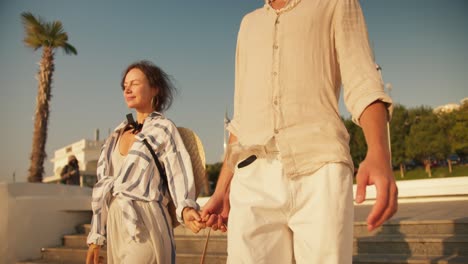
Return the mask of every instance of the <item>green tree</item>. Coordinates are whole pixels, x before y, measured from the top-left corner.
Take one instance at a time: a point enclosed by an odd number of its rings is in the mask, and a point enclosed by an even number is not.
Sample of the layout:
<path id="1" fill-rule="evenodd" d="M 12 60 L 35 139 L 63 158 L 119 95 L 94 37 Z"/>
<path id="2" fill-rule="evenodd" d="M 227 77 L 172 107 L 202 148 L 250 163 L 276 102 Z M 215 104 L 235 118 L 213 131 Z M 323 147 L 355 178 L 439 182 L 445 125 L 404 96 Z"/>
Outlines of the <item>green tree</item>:
<path id="1" fill-rule="evenodd" d="M 35 51 L 42 48 L 42 57 L 39 64 L 39 70 L 37 75 L 38 85 L 38 92 L 36 100 L 33 139 L 28 181 L 33 182 L 42 182 L 44 171 L 44 161 L 46 157 L 45 147 L 47 136 L 47 129 L 50 111 L 49 106 L 51 95 L 51 90 L 52 78 L 54 70 L 54 49 L 61 48 L 67 54 L 77 54 L 77 50 L 72 45 L 68 43 L 68 35 L 64 30 L 61 21 L 45 22 L 41 17 L 36 17 L 32 14 L 28 12 L 23 12 L 21 16 L 25 31 L 24 44 Z"/>
<path id="2" fill-rule="evenodd" d="M 392 119 L 390 123 L 391 148 L 392 152 L 392 165 L 399 165 L 402 178 L 404 176 L 404 164 L 407 159 L 405 141 L 408 135 L 410 130 L 410 126 L 408 121 L 409 117 L 408 111 L 403 105 L 395 104 Z"/>
<path id="3" fill-rule="evenodd" d="M 453 120 L 453 125 L 449 128 L 448 135 L 452 152 L 456 153 L 461 156 L 467 156 L 468 154 L 468 101 L 461 105 L 460 109 L 451 113 L 450 114 Z"/>
<path id="4" fill-rule="evenodd" d="M 212 183 L 212 187 L 216 186 L 220 171 L 223 164 L 222 162 L 218 162 L 218 163 L 211 164 L 207 164 L 206 167 L 206 169 L 207 177 L 210 183 Z"/>
<path id="5" fill-rule="evenodd" d="M 447 129 L 443 125 L 442 118 L 439 117 L 431 112 L 420 112 L 414 122 L 411 126 L 409 134 L 406 141 L 406 156 L 412 158 L 417 159 L 425 163 L 427 172 L 431 175 L 430 166 L 430 159 L 434 158 L 439 159 L 444 159 L 450 151 L 450 147 L 447 135 Z"/>

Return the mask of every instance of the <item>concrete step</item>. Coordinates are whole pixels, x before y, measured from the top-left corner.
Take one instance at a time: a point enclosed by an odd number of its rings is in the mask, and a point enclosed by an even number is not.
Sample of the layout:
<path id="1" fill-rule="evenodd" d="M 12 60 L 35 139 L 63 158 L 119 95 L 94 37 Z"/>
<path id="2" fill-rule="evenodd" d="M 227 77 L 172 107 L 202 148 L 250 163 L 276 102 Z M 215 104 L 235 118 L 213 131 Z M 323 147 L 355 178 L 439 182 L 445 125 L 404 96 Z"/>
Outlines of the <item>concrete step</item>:
<path id="1" fill-rule="evenodd" d="M 91 224 L 85 224 L 80 226 L 76 229 L 78 229 L 78 233 L 83 234 L 88 234 L 89 232 L 90 230 L 91 232 Z"/>
<path id="2" fill-rule="evenodd" d="M 178 226 L 175 230 L 174 228 L 174 235 L 175 237 L 180 236 L 187 236 L 202 237 L 206 238 L 206 237 L 210 231 L 210 237 L 227 237 L 227 232 L 225 233 L 222 232 L 218 230 L 219 231 L 212 231 L 214 230 L 209 231 L 209 229 L 205 229 L 201 230 L 200 231 L 199 233 L 195 234 L 190 230 L 182 226 Z"/>
<path id="3" fill-rule="evenodd" d="M 178 226 L 178 227 L 174 229 L 174 235 L 177 236 L 181 235 L 184 236 L 196 236 L 205 237 L 208 233 L 208 229 L 204 229 L 199 232 L 200 233 L 194 234 L 191 230 L 187 229 L 182 226 Z M 77 229 L 79 234 L 86 234 L 86 236 L 89 232 L 91 227 L 90 224 L 86 224 L 79 226 Z M 211 230 L 210 235 L 211 237 L 215 236 L 219 236 L 226 237 L 228 233 L 224 233 L 220 231 L 215 231 Z"/>
<path id="4" fill-rule="evenodd" d="M 84 263 L 86 258 L 87 248 L 73 248 L 59 247 L 57 248 L 44 248 L 42 254 L 43 252 L 43 258 L 37 261 L 19 262 L 17 263 L 26 264 L 67 264 L 71 264 Z M 201 254 L 191 253 L 177 253 L 176 258 L 176 263 L 181 264 L 191 264 L 200 262 Z M 226 263 L 227 254 L 223 253 L 207 253 L 205 259 L 205 264 L 215 264 Z M 106 254 L 105 250 L 101 252 L 101 256 L 106 258 Z M 104 259 L 104 264 L 107 262 Z"/>
<path id="5" fill-rule="evenodd" d="M 202 236 L 175 236 L 176 245 L 177 253 L 202 253 L 204 248 L 206 237 Z M 210 239 L 208 243 L 208 251 L 211 253 L 225 253 L 227 248 L 227 240 L 226 236 L 210 236 Z M 86 236 L 82 234 L 76 235 L 68 235 L 64 236 L 64 246 L 67 248 L 86 248 Z"/>
<path id="6" fill-rule="evenodd" d="M 389 221 L 382 226 L 371 232 L 367 232 L 367 224 L 364 222 L 354 222 L 354 236 L 358 237 L 381 234 L 399 234 L 403 235 L 432 234 L 447 234 L 468 235 L 468 218 L 463 220 L 446 220 L 402 221 Z M 189 230 L 179 225 L 174 231 L 175 236 L 181 235 L 188 236 L 206 236 L 207 230 L 201 230 L 198 234 L 194 234 Z M 85 234 L 89 233 L 90 227 L 88 223 L 78 228 L 79 232 Z M 211 231 L 211 236 L 226 236 L 226 234 L 219 231 Z"/>
<path id="7" fill-rule="evenodd" d="M 454 255 L 450 256 L 411 256 L 403 255 L 381 254 L 376 254 L 370 255 L 362 254 L 353 256 L 353 264 L 468 264 L 468 257 L 464 256 L 458 256 Z M 60 259 L 56 258 L 54 260 L 48 259 L 43 259 L 31 261 L 17 262 L 17 264 L 80 264 L 84 263 L 84 257 L 71 260 L 61 256 Z M 196 254 L 178 253 L 176 263 L 181 264 L 191 264 L 200 262 L 201 254 Z M 205 264 L 225 264 L 227 259 L 227 254 L 207 254 L 205 260 Z"/>
<path id="8" fill-rule="evenodd" d="M 406 236 L 394 235 L 382 235 L 366 237 L 355 238 L 354 243 L 354 255 L 369 254 L 399 254 L 409 256 L 424 256 L 428 255 L 437 256 L 457 255 L 462 256 L 468 256 L 468 235 L 429 235 Z"/>
<path id="9" fill-rule="evenodd" d="M 447 234 L 468 235 L 468 218 L 463 220 L 432 220 L 416 221 L 412 220 L 408 221 L 389 221 L 382 226 L 371 232 L 367 232 L 367 224 L 364 222 L 354 222 L 354 236 L 357 237 L 373 235 L 384 234 L 418 235 L 431 234 Z"/>
<path id="10" fill-rule="evenodd" d="M 200 263 L 201 258 L 201 254 L 200 254 L 199 254 L 177 253 L 176 259 L 176 263 L 179 264 L 189 264 Z M 205 264 L 226 264 L 227 258 L 227 254 L 222 254 L 210 253 L 205 256 Z"/>
<path id="11" fill-rule="evenodd" d="M 85 260 L 72 262 L 68 261 L 65 262 L 53 261 L 45 259 L 38 259 L 40 260 L 36 260 L 26 261 L 16 262 L 16 264 L 81 264 L 85 263 Z"/>
<path id="12" fill-rule="evenodd" d="M 361 254 L 363 255 L 353 256 L 353 264 L 468 264 L 468 257 L 462 256 L 417 256 L 395 255 L 387 254 L 375 255 L 371 255 Z"/>
<path id="13" fill-rule="evenodd" d="M 54 248 L 42 248 L 42 261 L 48 261 L 52 263 L 82 263 L 86 261 L 87 248 L 75 248 L 59 247 Z M 107 253 L 105 249 L 100 252 L 100 256 L 104 257 L 104 264 L 106 263 Z"/>
<path id="14" fill-rule="evenodd" d="M 179 255 L 179 253 L 190 253 L 201 254 L 203 251 L 205 243 L 205 238 L 201 238 L 188 236 L 180 236 L 175 238 L 176 242 L 176 251 Z M 227 239 L 224 237 L 210 237 L 207 248 L 207 252 L 211 254 L 226 254 L 227 250 Z"/>
<path id="15" fill-rule="evenodd" d="M 409 256 L 414 255 L 453 255 L 468 256 L 468 236 L 434 235 L 402 236 L 398 235 L 379 235 L 374 236 L 355 238 L 353 245 L 353 252 L 355 255 L 368 254 L 400 254 Z M 203 250 L 205 242 L 205 237 L 183 236 L 178 236 L 176 239 L 177 254 L 186 253 L 191 253 L 200 254 Z M 225 254 L 227 249 L 227 238 L 220 236 L 212 236 L 208 244 L 208 252 L 215 254 Z M 83 235 L 71 235 L 64 238 L 66 248 L 86 248 L 86 237 Z"/>
<path id="16" fill-rule="evenodd" d="M 354 227 L 355 237 L 353 246 L 355 263 L 418 263 L 467 263 L 468 253 L 468 219 L 458 220 L 402 221 L 391 221 L 373 232 L 368 232 L 366 222 L 355 222 Z M 43 251 L 44 260 L 60 263 L 72 263 L 78 259 L 84 259 L 86 254 L 86 235 L 91 225 L 87 224 L 78 228 L 81 234 L 64 236 L 64 248 L 48 248 Z M 177 263 L 198 263 L 203 249 L 208 230 L 203 230 L 195 235 L 189 230 L 180 226 L 174 230 L 177 252 Z M 226 263 L 227 238 L 226 233 L 211 231 L 208 249 L 207 263 Z M 105 256 L 105 249 L 102 254 Z"/>

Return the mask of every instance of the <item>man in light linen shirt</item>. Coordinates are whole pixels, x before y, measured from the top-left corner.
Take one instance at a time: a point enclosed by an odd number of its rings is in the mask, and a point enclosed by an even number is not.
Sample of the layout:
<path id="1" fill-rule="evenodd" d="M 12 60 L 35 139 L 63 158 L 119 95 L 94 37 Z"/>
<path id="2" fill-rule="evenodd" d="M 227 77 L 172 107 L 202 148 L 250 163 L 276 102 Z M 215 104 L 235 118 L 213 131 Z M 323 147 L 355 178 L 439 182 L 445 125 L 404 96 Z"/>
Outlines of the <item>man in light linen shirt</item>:
<path id="1" fill-rule="evenodd" d="M 202 216 L 213 229 L 225 230 L 229 213 L 228 244 L 228 263 L 351 263 L 353 234 L 353 165 L 349 151 L 349 136 L 339 114 L 338 107 L 339 95 L 343 84 L 345 103 L 355 123 L 362 126 L 368 147 L 367 155 L 358 170 L 356 203 L 364 202 L 366 185 L 376 185 L 377 199 L 367 219 L 368 229 L 373 230 L 390 218 L 397 211 L 397 191 L 390 164 L 386 125 L 392 110 L 392 101 L 384 92 L 381 78 L 373 60 L 365 22 L 358 0 L 267 0 L 264 6 L 246 15 L 240 25 L 236 54 L 234 117 L 228 128 L 231 133 L 229 147 L 215 192 L 202 211 Z"/>

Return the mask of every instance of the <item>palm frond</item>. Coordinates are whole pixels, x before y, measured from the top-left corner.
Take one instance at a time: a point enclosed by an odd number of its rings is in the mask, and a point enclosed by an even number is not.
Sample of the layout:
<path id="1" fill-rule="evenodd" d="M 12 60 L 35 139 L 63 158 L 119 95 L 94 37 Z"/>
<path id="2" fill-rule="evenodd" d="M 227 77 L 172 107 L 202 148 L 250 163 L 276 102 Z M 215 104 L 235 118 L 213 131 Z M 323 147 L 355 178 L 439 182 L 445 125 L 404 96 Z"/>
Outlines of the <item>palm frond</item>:
<path id="1" fill-rule="evenodd" d="M 63 24 L 59 21 L 48 22 L 44 21 L 41 17 L 35 17 L 32 13 L 28 12 L 23 12 L 21 15 L 25 30 L 25 34 L 24 43 L 28 46 L 36 50 L 44 46 L 54 48 L 62 48 L 66 54 L 77 54 L 77 49 L 68 43 L 68 34 L 64 31 Z"/>
<path id="2" fill-rule="evenodd" d="M 23 12 L 21 15 L 22 20 L 23 24 L 27 27 L 35 27 L 39 28 L 43 26 L 42 25 L 39 21 L 40 17 L 39 19 L 36 19 L 36 18 L 32 13 L 28 12 Z"/>
<path id="3" fill-rule="evenodd" d="M 38 38 L 36 36 L 28 35 L 24 38 L 23 42 L 28 46 L 34 49 L 35 50 L 39 49 L 43 44 L 43 41 L 42 41 Z"/>
<path id="4" fill-rule="evenodd" d="M 48 32 L 53 38 L 58 37 L 58 36 L 63 34 L 64 32 L 63 26 L 61 22 L 59 21 L 54 21 L 50 23 L 48 23 L 50 28 L 50 32 Z"/>
<path id="5" fill-rule="evenodd" d="M 75 47 L 71 45 L 67 42 L 68 43 L 65 43 L 62 47 L 65 53 L 65 54 L 70 55 L 70 54 L 77 55 L 77 51 Z"/>
<path id="6" fill-rule="evenodd" d="M 53 47 L 62 47 L 66 42 L 67 44 L 68 39 L 68 35 L 65 33 L 61 33 L 61 34 L 51 37 L 52 42 L 51 45 Z"/>
<path id="7" fill-rule="evenodd" d="M 22 20 L 25 30 L 26 35 L 24 41 L 25 44 L 35 49 L 38 49 L 37 44 L 43 45 L 42 41 L 43 42 L 46 34 L 45 29 L 43 22 L 41 18 L 36 18 L 35 16 L 28 12 L 23 12 L 21 15 Z"/>

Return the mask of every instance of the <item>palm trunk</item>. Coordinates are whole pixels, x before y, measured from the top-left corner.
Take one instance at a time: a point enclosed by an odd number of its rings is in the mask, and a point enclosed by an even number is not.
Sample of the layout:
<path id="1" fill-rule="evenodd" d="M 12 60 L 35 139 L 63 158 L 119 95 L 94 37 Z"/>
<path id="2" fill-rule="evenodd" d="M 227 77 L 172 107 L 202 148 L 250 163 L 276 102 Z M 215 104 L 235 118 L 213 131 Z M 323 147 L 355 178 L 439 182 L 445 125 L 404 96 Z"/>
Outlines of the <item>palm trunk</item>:
<path id="1" fill-rule="evenodd" d="M 31 165 L 30 163 L 28 182 L 42 182 L 44 171 L 44 161 L 46 157 L 45 147 L 47 136 L 47 129 L 49 117 L 49 104 L 51 97 L 51 91 L 52 77 L 54 69 L 54 58 L 53 49 L 50 47 L 44 47 L 42 57 L 40 63 L 40 68 L 37 77 L 39 83 L 38 88 L 38 92 L 36 100 L 36 104 L 34 125 L 33 140 L 31 156 Z"/>

